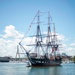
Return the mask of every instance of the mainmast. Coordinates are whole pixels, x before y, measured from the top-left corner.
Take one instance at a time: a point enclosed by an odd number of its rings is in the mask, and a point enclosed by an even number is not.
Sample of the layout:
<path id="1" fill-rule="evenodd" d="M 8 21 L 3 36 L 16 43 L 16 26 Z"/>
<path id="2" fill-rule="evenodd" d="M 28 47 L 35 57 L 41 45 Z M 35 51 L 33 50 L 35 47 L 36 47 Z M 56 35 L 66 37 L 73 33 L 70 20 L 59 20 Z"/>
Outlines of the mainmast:
<path id="1" fill-rule="evenodd" d="M 52 34 L 50 24 L 51 24 L 50 19 L 51 19 L 50 14 L 50 12 L 48 12 L 48 28 L 47 39 L 47 43 L 46 41 L 47 45 L 47 53 L 49 53 L 50 51 L 50 48 L 52 48 L 52 52 L 54 53 L 54 58 L 56 55 L 56 51 L 58 47 L 56 35 L 57 36 L 56 34 L 55 25 L 56 24 L 52 23 L 53 25 L 53 36 Z M 49 52 L 48 52 L 48 51 L 49 51 Z"/>
<path id="2" fill-rule="evenodd" d="M 50 12 L 48 12 L 48 45 L 50 42 L 51 33 L 50 22 Z"/>
<path id="3" fill-rule="evenodd" d="M 47 54 L 49 49 L 50 49 L 51 45 L 51 33 L 50 22 L 50 12 L 48 12 L 48 30 L 47 39 L 47 43 L 46 41 L 47 45 Z"/>

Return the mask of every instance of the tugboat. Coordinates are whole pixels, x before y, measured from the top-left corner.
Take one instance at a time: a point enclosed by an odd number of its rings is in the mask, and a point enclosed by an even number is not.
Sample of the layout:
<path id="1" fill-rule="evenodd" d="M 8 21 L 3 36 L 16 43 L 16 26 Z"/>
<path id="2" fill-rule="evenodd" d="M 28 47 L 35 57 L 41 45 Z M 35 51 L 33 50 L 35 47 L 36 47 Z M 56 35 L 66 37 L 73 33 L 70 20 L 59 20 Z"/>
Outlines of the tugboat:
<path id="1" fill-rule="evenodd" d="M 51 30 L 50 23 L 51 25 L 50 21 L 51 23 L 50 19 L 51 19 L 49 11 L 48 14 L 48 21 L 47 25 L 48 23 L 47 28 L 47 34 L 43 35 L 41 33 L 41 27 L 40 22 L 41 24 L 40 19 L 40 13 L 42 12 L 38 11 L 35 17 L 37 18 L 37 30 L 36 35 L 32 36 L 35 37 L 33 36 L 37 37 L 35 39 L 35 44 L 30 44 L 26 46 L 34 46 L 34 51 L 32 54 L 30 50 L 28 53 L 28 50 L 21 44 L 22 40 L 19 44 L 26 52 L 28 58 L 31 65 L 32 66 L 41 66 L 39 67 L 44 66 L 57 66 L 61 65 L 62 59 L 61 55 L 56 53 L 58 50 L 59 52 L 59 45 L 61 45 L 57 43 L 57 36 L 54 23 L 53 24 L 53 33 Z M 46 42 L 44 44 L 44 42 L 46 38 Z M 30 26 L 31 28 L 31 25 Z"/>

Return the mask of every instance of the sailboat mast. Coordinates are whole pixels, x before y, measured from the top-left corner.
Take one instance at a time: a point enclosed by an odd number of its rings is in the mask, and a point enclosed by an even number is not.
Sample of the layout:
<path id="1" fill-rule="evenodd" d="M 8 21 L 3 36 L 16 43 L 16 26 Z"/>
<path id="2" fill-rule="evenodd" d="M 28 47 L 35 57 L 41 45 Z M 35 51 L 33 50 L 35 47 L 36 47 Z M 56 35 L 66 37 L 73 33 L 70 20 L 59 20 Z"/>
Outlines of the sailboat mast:
<path id="1" fill-rule="evenodd" d="M 48 12 L 48 43 L 50 43 L 51 32 L 50 23 L 50 12 Z"/>
<path id="2" fill-rule="evenodd" d="M 39 17 L 40 11 L 38 10 L 37 22 L 38 26 L 37 24 L 37 41 L 39 41 L 39 33 L 40 27 L 39 26 L 40 24 L 39 19 L 40 15 Z"/>
<path id="3" fill-rule="evenodd" d="M 56 57 L 56 35 L 55 24 L 54 25 L 54 33 L 53 37 L 54 45 L 54 57 Z"/>
<path id="4" fill-rule="evenodd" d="M 37 23 L 37 29 L 36 42 L 36 49 L 38 54 L 39 52 L 39 47 L 41 43 L 40 44 L 41 40 L 41 37 L 40 39 L 41 34 L 40 27 L 40 11 L 38 10 Z"/>
<path id="5" fill-rule="evenodd" d="M 50 22 L 50 12 L 48 12 L 48 28 L 47 39 L 47 54 L 49 49 L 50 49 L 51 43 L 51 33 Z"/>

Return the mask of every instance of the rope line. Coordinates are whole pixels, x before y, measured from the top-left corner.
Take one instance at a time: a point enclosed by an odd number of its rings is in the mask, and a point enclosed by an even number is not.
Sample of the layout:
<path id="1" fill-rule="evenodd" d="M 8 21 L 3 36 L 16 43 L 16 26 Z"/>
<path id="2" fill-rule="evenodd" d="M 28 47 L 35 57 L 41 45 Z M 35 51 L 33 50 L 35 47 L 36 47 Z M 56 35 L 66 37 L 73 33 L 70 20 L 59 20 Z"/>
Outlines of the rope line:
<path id="1" fill-rule="evenodd" d="M 20 42 L 21 43 L 28 33 L 30 29 L 31 28 L 34 21 L 38 13 L 37 13 L 34 18 L 29 27 L 26 33 Z"/>

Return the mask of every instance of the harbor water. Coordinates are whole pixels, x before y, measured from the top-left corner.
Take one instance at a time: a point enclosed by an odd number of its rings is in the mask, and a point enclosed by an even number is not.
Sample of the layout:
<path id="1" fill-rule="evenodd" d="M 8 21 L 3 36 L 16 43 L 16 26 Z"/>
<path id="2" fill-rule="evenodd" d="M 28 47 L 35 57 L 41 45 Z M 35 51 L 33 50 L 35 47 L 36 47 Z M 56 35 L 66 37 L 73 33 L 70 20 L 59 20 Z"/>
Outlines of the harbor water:
<path id="1" fill-rule="evenodd" d="M 0 75 L 75 75 L 75 64 L 74 63 L 70 63 L 62 64 L 61 66 L 47 67 L 27 67 L 27 64 L 25 63 L 0 63 Z"/>

